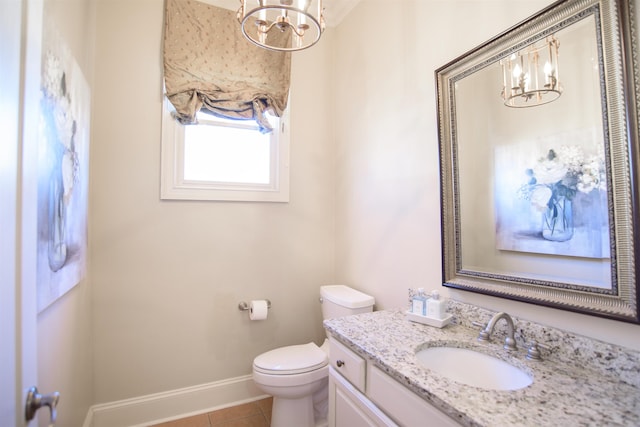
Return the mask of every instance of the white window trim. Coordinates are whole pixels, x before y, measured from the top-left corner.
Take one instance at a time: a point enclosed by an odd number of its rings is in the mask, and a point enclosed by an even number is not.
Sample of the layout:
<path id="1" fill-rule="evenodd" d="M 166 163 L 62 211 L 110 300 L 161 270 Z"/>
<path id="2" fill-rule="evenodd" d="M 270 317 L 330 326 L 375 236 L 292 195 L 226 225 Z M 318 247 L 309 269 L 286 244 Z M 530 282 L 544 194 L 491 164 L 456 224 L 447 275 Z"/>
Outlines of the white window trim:
<path id="1" fill-rule="evenodd" d="M 270 185 L 188 181 L 183 179 L 184 127 L 171 116 L 171 106 L 167 98 L 163 96 L 161 159 L 161 199 L 168 200 L 242 201 L 265 202 L 289 202 L 289 151 L 290 141 L 288 108 L 281 119 L 279 128 L 272 131 L 280 133 L 272 145 L 272 181 Z"/>

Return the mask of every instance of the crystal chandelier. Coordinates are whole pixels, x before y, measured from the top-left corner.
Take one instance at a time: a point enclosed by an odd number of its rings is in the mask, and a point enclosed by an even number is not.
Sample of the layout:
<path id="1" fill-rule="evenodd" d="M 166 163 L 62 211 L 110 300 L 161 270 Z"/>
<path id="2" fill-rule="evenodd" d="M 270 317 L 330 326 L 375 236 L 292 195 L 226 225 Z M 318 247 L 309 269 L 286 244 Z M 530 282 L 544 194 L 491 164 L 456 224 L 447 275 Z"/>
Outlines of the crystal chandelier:
<path id="1" fill-rule="evenodd" d="M 241 5 L 237 14 L 243 33 L 248 40 L 261 47 L 278 51 L 294 51 L 304 49 L 316 44 L 325 28 L 322 0 L 240 0 Z"/>
<path id="2" fill-rule="evenodd" d="M 559 80 L 559 72 L 558 55 L 559 41 L 552 35 L 546 38 L 542 44 L 533 44 L 524 49 L 513 54 L 509 57 L 500 61 L 502 67 L 503 81 L 502 97 L 506 106 L 517 108 L 531 107 L 548 103 L 559 98 L 563 90 Z"/>

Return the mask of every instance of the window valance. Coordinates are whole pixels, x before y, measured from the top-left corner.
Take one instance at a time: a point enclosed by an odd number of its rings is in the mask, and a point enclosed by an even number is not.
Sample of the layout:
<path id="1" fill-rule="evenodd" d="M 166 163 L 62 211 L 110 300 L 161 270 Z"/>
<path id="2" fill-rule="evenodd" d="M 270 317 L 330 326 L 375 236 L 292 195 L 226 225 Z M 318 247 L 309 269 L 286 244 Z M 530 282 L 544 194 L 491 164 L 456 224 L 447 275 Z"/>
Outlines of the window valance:
<path id="1" fill-rule="evenodd" d="M 279 117 L 287 106 L 290 78 L 290 53 L 272 51 L 260 48 L 247 41 L 242 34 L 235 12 L 193 0 L 166 0 L 165 27 L 163 52 L 164 58 L 164 78 L 166 95 L 176 109 L 175 118 L 184 124 L 196 123 L 196 112 L 205 109 L 221 117 L 236 119 L 255 119 L 264 131 L 269 131 L 270 127 L 263 115 L 265 111 L 270 110 Z"/>

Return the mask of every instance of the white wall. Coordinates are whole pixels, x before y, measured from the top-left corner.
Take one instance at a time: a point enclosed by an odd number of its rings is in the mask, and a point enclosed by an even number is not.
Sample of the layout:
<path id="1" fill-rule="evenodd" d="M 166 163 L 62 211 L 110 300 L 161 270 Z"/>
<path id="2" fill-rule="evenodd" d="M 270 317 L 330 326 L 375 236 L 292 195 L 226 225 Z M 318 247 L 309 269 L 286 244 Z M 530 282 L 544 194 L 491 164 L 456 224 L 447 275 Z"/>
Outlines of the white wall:
<path id="1" fill-rule="evenodd" d="M 408 288 L 422 287 L 439 290 L 450 297 L 495 310 L 503 310 L 527 319 L 558 327 L 598 339 L 639 349 L 639 326 L 441 287 L 439 172 L 434 70 L 551 3 L 547 1 L 485 1 L 363 0 L 339 27 L 335 34 L 337 170 L 336 245 L 336 272 L 338 280 L 375 295 L 379 308 L 405 306 Z"/>
<path id="2" fill-rule="evenodd" d="M 331 38 L 329 34 L 314 49 L 295 55 L 292 64 L 291 112 L 291 190 L 289 203 L 253 203 L 160 201 L 159 194 L 161 111 L 161 54 L 163 0 L 103 0 L 98 2 L 94 117 L 91 162 L 91 254 L 95 356 L 95 402 L 101 403 L 251 374 L 252 359 L 263 351 L 284 345 L 314 341 L 320 344 L 323 334 L 318 298 L 320 285 L 331 282 L 334 276 L 334 147 L 329 118 L 330 74 L 323 71 L 329 68 Z M 273 304 L 268 321 L 249 322 L 247 313 L 237 310 L 238 302 L 268 297 Z"/>
<path id="3" fill-rule="evenodd" d="M 88 276 L 68 293 L 39 314 L 38 319 L 38 388 L 43 394 L 57 391 L 61 393 L 58 409 L 58 425 L 67 426 L 81 426 L 90 406 L 94 403 L 93 360 L 93 344 L 91 324 L 90 268 Z M 92 76 L 95 11 L 90 0 L 44 0 L 44 19 L 53 22 L 61 38 L 72 54 L 90 85 Z M 38 412 L 39 426 L 46 426 L 49 415 L 46 409 Z M 95 95 L 91 101 L 96 102 Z"/>

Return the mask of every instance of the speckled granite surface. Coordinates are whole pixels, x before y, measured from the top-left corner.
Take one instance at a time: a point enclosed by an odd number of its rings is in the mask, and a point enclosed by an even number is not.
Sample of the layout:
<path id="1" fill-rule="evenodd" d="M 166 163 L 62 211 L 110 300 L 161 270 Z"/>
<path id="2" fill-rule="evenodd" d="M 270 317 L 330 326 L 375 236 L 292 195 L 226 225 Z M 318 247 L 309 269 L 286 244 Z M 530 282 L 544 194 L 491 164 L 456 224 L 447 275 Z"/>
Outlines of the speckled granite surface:
<path id="1" fill-rule="evenodd" d="M 472 326 L 472 322 L 486 323 L 493 313 L 464 304 L 451 301 L 448 310 L 454 314 L 455 323 L 440 329 L 406 320 L 403 309 L 380 311 L 324 321 L 325 328 L 337 339 L 447 414 L 465 426 L 640 426 L 640 353 L 520 320 L 515 318 L 519 349 L 514 354 L 502 349 L 500 328 L 505 322 L 498 322 L 494 343 L 481 343 L 476 340 L 479 327 Z M 486 390 L 458 383 L 441 376 L 420 365 L 414 353 L 421 347 L 443 345 L 469 348 L 500 358 L 525 371 L 533 377 L 533 384 L 523 389 L 512 391 Z M 550 349 L 543 350 L 544 361 L 525 360 L 526 348 L 522 343 L 535 338 Z"/>

